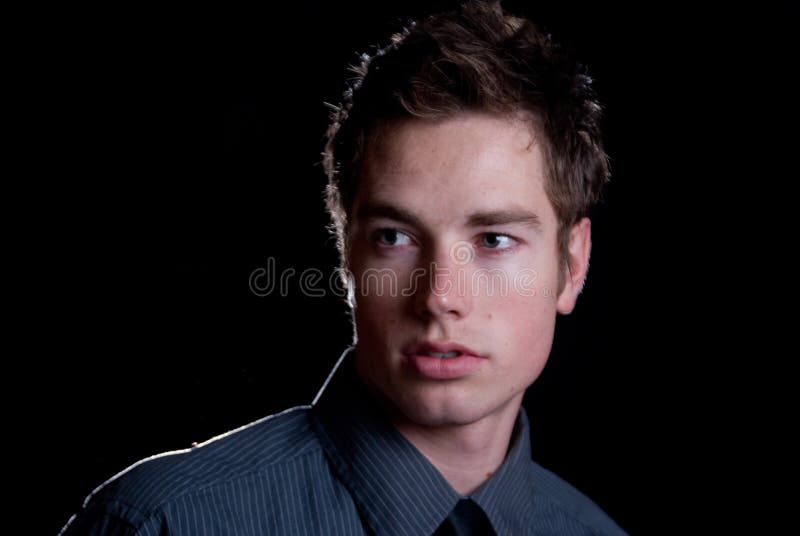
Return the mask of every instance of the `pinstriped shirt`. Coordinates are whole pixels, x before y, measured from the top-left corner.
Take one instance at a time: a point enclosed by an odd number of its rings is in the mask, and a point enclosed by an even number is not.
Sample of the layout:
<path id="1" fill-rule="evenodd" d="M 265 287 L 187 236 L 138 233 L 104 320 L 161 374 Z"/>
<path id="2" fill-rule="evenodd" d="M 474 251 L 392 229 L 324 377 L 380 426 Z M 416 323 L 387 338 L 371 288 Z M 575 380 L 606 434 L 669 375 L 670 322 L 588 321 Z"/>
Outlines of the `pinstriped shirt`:
<path id="1" fill-rule="evenodd" d="M 358 380 L 346 351 L 312 405 L 295 408 L 260 420 L 186 450 L 161 454 L 138 462 L 96 489 L 62 531 L 62 535 L 278 535 L 332 534 L 423 535 L 433 533 L 461 498 L 429 461 L 390 424 L 367 389 Z M 494 475 L 470 496 L 485 512 L 497 534 L 523 534 L 608 535 L 624 533 L 600 508 L 570 485 L 531 460 L 528 418 L 521 408 L 506 458 Z"/>

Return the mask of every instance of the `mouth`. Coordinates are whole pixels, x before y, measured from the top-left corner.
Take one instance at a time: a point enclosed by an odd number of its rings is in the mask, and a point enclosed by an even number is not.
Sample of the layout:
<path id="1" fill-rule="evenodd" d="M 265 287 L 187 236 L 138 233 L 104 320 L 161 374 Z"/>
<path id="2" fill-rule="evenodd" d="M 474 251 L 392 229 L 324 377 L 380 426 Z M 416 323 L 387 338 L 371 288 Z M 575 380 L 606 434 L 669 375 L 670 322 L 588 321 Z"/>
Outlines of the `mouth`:
<path id="1" fill-rule="evenodd" d="M 404 347 L 402 351 L 411 370 L 423 378 L 438 380 L 454 379 L 469 375 L 487 359 L 468 347 L 455 343 L 437 343 L 424 341 L 418 343 L 414 343 Z"/>
<path id="2" fill-rule="evenodd" d="M 426 350 L 421 350 L 418 355 L 426 355 L 432 357 L 440 358 L 445 359 L 457 357 L 463 354 L 458 351 L 438 352 Z"/>
<path id="3" fill-rule="evenodd" d="M 424 341 L 406 346 L 402 351 L 406 356 L 417 355 L 437 358 L 442 359 L 450 359 L 462 356 L 482 357 L 475 351 L 465 346 L 455 343 L 437 343 Z"/>

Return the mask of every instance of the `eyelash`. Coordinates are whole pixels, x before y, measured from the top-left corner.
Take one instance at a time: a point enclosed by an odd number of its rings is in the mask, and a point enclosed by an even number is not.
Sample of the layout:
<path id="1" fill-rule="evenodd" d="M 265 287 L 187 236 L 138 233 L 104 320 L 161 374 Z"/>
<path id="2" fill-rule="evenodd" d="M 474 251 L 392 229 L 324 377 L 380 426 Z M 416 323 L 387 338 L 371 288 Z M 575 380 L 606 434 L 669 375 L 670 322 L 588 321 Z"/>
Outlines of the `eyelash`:
<path id="1" fill-rule="evenodd" d="M 488 236 L 492 235 L 498 237 L 502 237 L 507 238 L 510 243 L 509 247 L 501 248 L 495 248 L 487 247 L 487 249 L 497 251 L 509 251 L 513 249 L 520 242 L 512 236 L 508 234 L 493 232 L 482 233 L 481 238 L 484 239 Z"/>
<path id="2" fill-rule="evenodd" d="M 379 246 L 388 247 L 393 247 L 395 246 L 380 243 L 380 238 L 382 238 L 386 232 L 395 232 L 406 236 L 411 240 L 411 236 L 404 232 L 394 228 L 383 228 L 376 230 L 373 234 L 373 241 L 379 244 Z"/>
<path id="3" fill-rule="evenodd" d="M 512 235 L 496 232 L 486 232 L 479 235 L 481 239 L 491 235 L 508 238 L 512 243 L 511 245 L 505 248 L 497 248 L 485 247 L 485 250 L 505 253 L 516 248 L 520 241 Z M 394 232 L 405 236 L 412 240 L 414 239 L 407 233 L 395 228 L 385 227 L 387 228 L 380 228 L 373 233 L 373 242 L 377 243 L 379 247 L 390 248 L 399 247 L 393 245 L 383 244 L 379 242 L 386 232 Z"/>

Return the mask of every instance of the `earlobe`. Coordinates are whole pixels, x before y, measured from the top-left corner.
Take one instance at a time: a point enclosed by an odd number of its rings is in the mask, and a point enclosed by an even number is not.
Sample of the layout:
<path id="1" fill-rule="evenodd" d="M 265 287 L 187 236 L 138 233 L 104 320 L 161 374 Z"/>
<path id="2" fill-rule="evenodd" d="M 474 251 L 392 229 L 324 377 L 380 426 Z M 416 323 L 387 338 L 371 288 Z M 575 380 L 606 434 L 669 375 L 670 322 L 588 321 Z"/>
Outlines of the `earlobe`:
<path id="1" fill-rule="evenodd" d="M 573 226 L 570 232 L 568 247 L 568 255 L 567 264 L 564 268 L 565 285 L 557 299 L 557 312 L 564 314 L 570 314 L 575 306 L 578 296 L 582 290 L 588 270 L 591 245 L 591 222 L 588 218 L 584 217 Z"/>

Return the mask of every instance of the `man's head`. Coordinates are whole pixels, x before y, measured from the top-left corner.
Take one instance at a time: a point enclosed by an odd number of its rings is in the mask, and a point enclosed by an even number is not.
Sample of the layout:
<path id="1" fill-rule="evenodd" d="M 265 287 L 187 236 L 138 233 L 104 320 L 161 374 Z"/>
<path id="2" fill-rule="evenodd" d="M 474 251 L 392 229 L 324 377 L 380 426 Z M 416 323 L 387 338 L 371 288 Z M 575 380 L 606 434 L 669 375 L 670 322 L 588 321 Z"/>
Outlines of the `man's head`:
<path id="1" fill-rule="evenodd" d="M 344 102 L 333 114 L 324 155 L 324 167 L 328 177 L 327 200 L 343 268 L 348 269 L 349 253 L 348 231 L 353 200 L 358 189 L 365 154 L 370 141 L 391 130 L 397 119 L 414 117 L 419 119 L 438 120 L 469 111 L 480 111 L 503 115 L 512 115 L 527 112 L 529 128 L 540 136 L 547 168 L 545 187 L 559 221 L 558 243 L 561 262 L 566 262 L 566 247 L 570 229 L 597 201 L 608 176 L 607 157 L 602 148 L 600 125 L 601 110 L 591 87 L 591 79 L 580 65 L 574 62 L 530 21 L 504 13 L 498 2 L 475 1 L 463 5 L 460 9 L 434 16 L 395 35 L 390 45 L 371 56 L 363 55 L 361 65 L 354 68 L 357 77 L 345 94 Z"/>
<path id="2" fill-rule="evenodd" d="M 514 414 L 525 390 L 540 373 L 550 352 L 556 314 L 571 312 L 588 268 L 590 225 L 586 215 L 607 179 L 606 157 L 600 144 L 599 109 L 591 94 L 589 78 L 528 21 L 504 15 L 498 4 L 474 2 L 456 11 L 431 18 L 394 38 L 393 45 L 364 60 L 355 84 L 331 124 L 324 163 L 329 177 L 328 200 L 344 268 L 351 274 L 357 335 L 356 364 L 360 376 L 388 401 L 406 421 L 433 427 L 470 423 L 491 415 Z"/>

